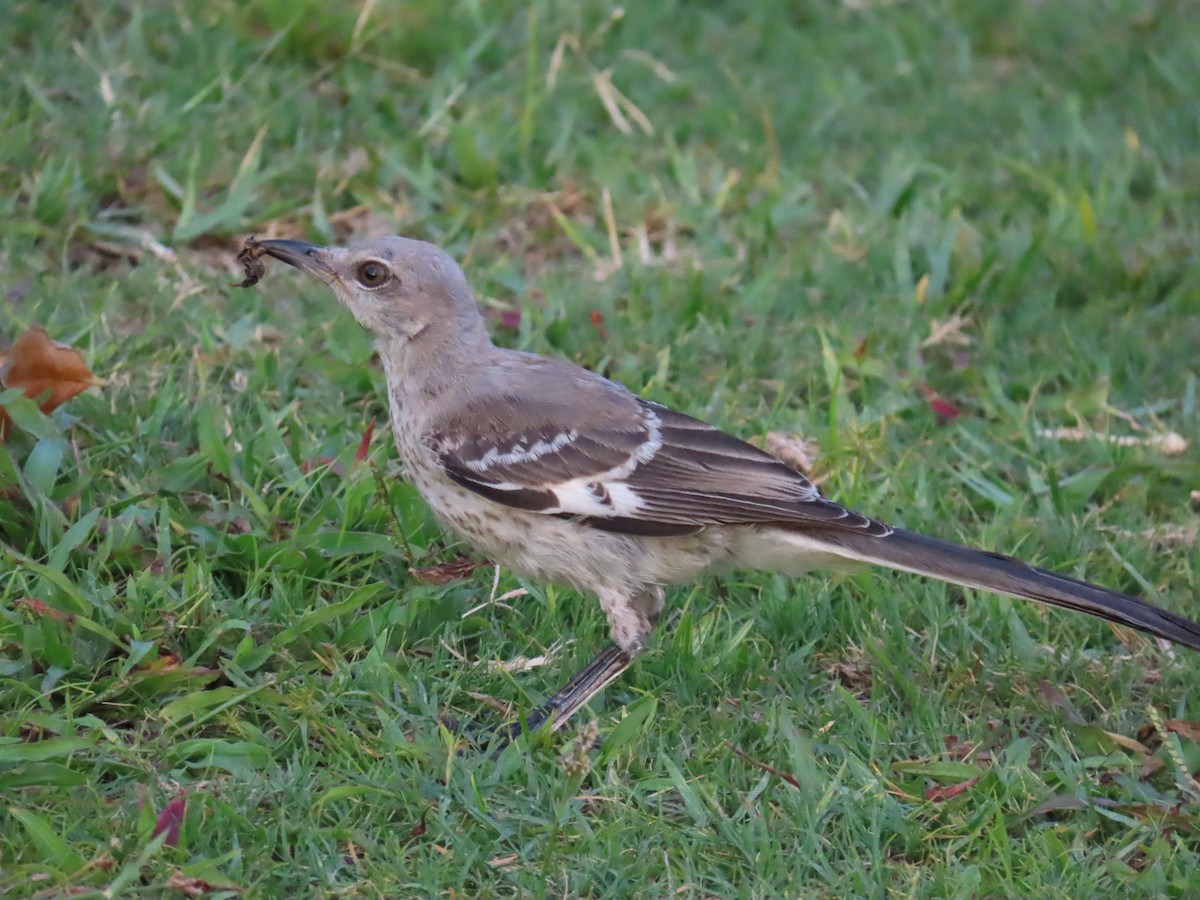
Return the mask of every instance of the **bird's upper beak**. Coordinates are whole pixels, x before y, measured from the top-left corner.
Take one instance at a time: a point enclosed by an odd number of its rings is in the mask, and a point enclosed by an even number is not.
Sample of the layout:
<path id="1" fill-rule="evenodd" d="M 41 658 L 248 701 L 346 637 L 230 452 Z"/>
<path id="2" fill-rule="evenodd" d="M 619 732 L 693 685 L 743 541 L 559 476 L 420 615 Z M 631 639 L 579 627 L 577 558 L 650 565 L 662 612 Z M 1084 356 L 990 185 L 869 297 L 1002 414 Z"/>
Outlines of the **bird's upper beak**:
<path id="1" fill-rule="evenodd" d="M 330 258 L 330 248 L 301 241 L 287 240 L 264 240 L 255 242 L 267 254 L 292 266 L 315 275 L 326 282 L 335 274 Z"/>

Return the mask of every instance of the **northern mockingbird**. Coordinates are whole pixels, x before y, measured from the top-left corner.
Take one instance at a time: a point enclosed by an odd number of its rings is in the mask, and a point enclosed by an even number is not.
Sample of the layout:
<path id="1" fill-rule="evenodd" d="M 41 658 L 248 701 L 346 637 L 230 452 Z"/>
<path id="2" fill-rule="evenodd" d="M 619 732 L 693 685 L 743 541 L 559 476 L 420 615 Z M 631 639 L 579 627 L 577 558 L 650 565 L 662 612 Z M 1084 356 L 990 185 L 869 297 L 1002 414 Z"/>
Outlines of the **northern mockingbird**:
<path id="1" fill-rule="evenodd" d="M 253 261 L 265 253 L 315 276 L 329 286 L 361 324 L 373 332 L 386 376 L 393 437 L 409 475 L 439 521 L 482 553 L 526 577 L 596 594 L 609 622 L 613 643 L 526 721 L 533 729 L 550 717 L 554 729 L 625 669 L 645 645 L 661 611 L 666 585 L 694 580 L 704 572 L 730 568 L 767 569 L 793 576 L 815 569 L 875 564 L 1091 614 L 1200 651 L 1200 624 L 1140 599 L 1023 563 L 1013 557 L 964 547 L 885 524 L 822 497 L 809 480 L 769 454 L 701 421 L 638 397 L 623 386 L 571 363 L 493 345 L 462 269 L 443 249 L 421 241 L 392 236 L 337 248 L 286 240 L 249 241 L 244 256 Z"/>

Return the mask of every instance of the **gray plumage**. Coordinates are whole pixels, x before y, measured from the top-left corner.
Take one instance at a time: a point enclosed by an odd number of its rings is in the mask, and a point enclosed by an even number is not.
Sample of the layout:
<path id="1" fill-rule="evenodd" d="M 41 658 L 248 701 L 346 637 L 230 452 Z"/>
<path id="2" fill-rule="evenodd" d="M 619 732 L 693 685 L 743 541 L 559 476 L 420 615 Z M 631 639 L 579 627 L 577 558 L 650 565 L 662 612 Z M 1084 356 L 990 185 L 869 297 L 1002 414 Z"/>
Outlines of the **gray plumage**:
<path id="1" fill-rule="evenodd" d="M 492 344 L 464 275 L 447 253 L 428 243 L 395 237 L 335 249 L 289 241 L 258 241 L 264 252 L 320 277 L 375 337 L 387 378 L 393 432 L 400 455 L 436 517 L 479 550 L 521 574 L 595 593 L 606 611 L 615 643 L 630 656 L 642 649 L 662 606 L 663 587 L 729 567 L 760 568 L 796 575 L 808 570 L 876 564 L 1092 614 L 1200 650 L 1200 625 L 1137 598 L 1031 566 L 1010 557 L 962 547 L 889 526 L 822 497 L 808 480 L 767 453 L 700 421 L 637 397 L 622 386 L 567 362 L 496 347 Z"/>

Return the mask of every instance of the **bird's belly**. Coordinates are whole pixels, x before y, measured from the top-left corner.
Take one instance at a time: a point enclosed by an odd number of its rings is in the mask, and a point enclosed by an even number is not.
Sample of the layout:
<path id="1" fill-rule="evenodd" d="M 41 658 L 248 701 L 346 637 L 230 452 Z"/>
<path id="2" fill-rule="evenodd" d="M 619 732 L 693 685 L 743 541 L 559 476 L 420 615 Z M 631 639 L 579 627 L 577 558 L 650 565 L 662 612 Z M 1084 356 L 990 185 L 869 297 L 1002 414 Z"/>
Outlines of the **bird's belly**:
<path id="1" fill-rule="evenodd" d="M 730 555 L 741 568 L 772 571 L 795 577 L 813 570 L 826 570 L 851 572 L 861 570 L 866 564 L 839 554 L 835 545 L 800 529 L 766 528 L 743 528 L 731 530 Z"/>
<path id="2" fill-rule="evenodd" d="M 689 581 L 723 561 L 729 542 L 716 529 L 696 535 L 660 538 L 634 536 L 603 531 L 569 519 L 508 507 L 482 497 L 439 475 L 419 467 L 410 467 L 414 483 L 441 525 L 461 537 L 476 550 L 519 575 L 538 581 L 567 585 L 589 593 L 603 587 L 636 593 L 649 586 Z"/>

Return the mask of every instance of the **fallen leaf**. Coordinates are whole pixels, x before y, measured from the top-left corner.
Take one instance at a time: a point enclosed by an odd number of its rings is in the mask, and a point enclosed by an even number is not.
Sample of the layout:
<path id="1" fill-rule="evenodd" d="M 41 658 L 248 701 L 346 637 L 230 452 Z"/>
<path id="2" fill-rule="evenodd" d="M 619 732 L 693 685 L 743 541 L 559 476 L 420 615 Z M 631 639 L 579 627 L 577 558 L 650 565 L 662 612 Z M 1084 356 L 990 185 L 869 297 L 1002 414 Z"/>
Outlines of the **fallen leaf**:
<path id="1" fill-rule="evenodd" d="M 138 667 L 140 672 L 147 673 L 161 673 L 177 670 L 182 664 L 182 659 L 179 655 L 172 652 L 165 652 L 150 662 Z"/>
<path id="2" fill-rule="evenodd" d="M 929 406 L 936 416 L 940 426 L 962 415 L 961 410 L 955 405 L 942 397 L 929 386 L 922 384 L 920 390 L 926 398 Z"/>
<path id="3" fill-rule="evenodd" d="M 816 446 L 799 435 L 791 435 L 781 432 L 768 432 L 765 439 L 764 450 L 798 472 L 807 475 L 811 473 L 815 465 Z"/>
<path id="4" fill-rule="evenodd" d="M 1104 731 L 1104 734 L 1112 740 L 1119 746 L 1140 756 L 1147 755 L 1152 751 L 1138 740 L 1114 732 Z"/>
<path id="5" fill-rule="evenodd" d="M 1073 724 L 1080 725 L 1084 723 L 1083 719 L 1075 709 L 1066 696 L 1053 685 L 1042 678 L 1039 682 L 1039 692 L 1045 700 L 1062 711 Z"/>
<path id="6" fill-rule="evenodd" d="M 993 760 L 992 754 L 985 750 L 980 751 L 978 742 L 967 740 L 961 740 L 955 735 L 947 735 L 942 738 L 947 750 L 946 754 L 951 760 L 964 761 L 972 760 L 977 763 L 987 763 Z"/>
<path id="7" fill-rule="evenodd" d="M 463 558 L 452 561 L 410 571 L 411 576 L 416 580 L 422 583 L 434 585 L 443 585 L 453 581 L 465 578 L 479 568 L 490 564 L 487 560 Z"/>
<path id="8" fill-rule="evenodd" d="M 517 673 L 529 671 L 546 665 L 552 661 L 552 654 L 542 654 L 531 657 L 524 655 L 519 655 L 507 660 L 492 660 L 488 662 L 488 671 L 502 671 L 508 673 Z"/>
<path id="9" fill-rule="evenodd" d="M 1119 807 L 1120 811 L 1140 821 L 1172 826 L 1182 826 L 1192 829 L 1196 824 L 1196 816 L 1187 811 L 1181 802 L 1170 806 L 1155 804 L 1135 804 Z"/>
<path id="10" fill-rule="evenodd" d="M 375 422 L 372 418 L 368 423 L 355 455 L 355 463 L 361 463 L 366 460 L 368 455 L 370 442 L 372 438 L 375 426 Z"/>
<path id="11" fill-rule="evenodd" d="M 477 692 L 471 691 L 467 691 L 467 696 L 479 702 L 500 713 L 502 717 L 508 718 L 512 710 L 510 705 L 492 696 Z M 460 726 L 451 727 L 448 723 L 447 726 L 451 732 L 456 732 L 460 731 Z"/>
<path id="12" fill-rule="evenodd" d="M 938 418 L 939 424 L 943 424 L 961 415 L 960 409 L 951 403 L 939 397 L 933 397 L 929 399 L 929 406 Z"/>
<path id="13" fill-rule="evenodd" d="M 727 740 L 723 740 L 724 745 L 739 757 L 751 765 L 777 777 L 799 790 L 802 786 L 797 778 L 749 755 Z"/>
<path id="14" fill-rule="evenodd" d="M 88 369 L 79 353 L 67 345 L 51 340 L 42 326 L 33 325 L 8 350 L 0 354 L 0 389 L 21 389 L 28 398 L 38 400 L 41 411 L 49 413 L 82 391 L 105 383 Z M 0 406 L 0 441 L 7 435 L 10 420 L 5 410 Z"/>
<path id="15" fill-rule="evenodd" d="M 38 616 L 53 618 L 64 622 L 70 628 L 75 623 L 75 615 L 64 613 L 50 606 L 38 597 L 17 598 L 14 605 L 17 608 L 23 608 Z"/>
<path id="16" fill-rule="evenodd" d="M 95 870 L 105 872 L 111 871 L 116 866 L 116 859 L 107 853 L 101 853 L 100 855 L 86 863 L 83 870 Z"/>
<path id="17" fill-rule="evenodd" d="M 958 796 L 975 786 L 980 780 L 982 776 L 977 776 L 955 784 L 934 786 L 925 791 L 924 797 L 927 802 L 943 802 Z"/>
<path id="18" fill-rule="evenodd" d="M 412 827 L 404 840 L 406 841 L 415 839 L 424 835 L 427 833 L 427 820 L 428 808 L 422 812 L 421 820 Z"/>
<path id="19" fill-rule="evenodd" d="M 856 697 L 861 700 L 869 697 L 873 682 L 872 672 L 869 660 L 856 651 L 852 651 L 846 659 L 822 653 L 816 654 L 815 661 L 826 676 L 836 680 Z"/>
<path id="20" fill-rule="evenodd" d="M 1062 794 L 1052 797 L 1041 803 L 1028 813 L 1029 817 L 1053 812 L 1082 810 L 1088 808 L 1089 804 L 1073 795 Z"/>
<path id="21" fill-rule="evenodd" d="M 241 889 L 231 884 L 215 884 L 203 878 L 185 876 L 181 869 L 175 869 L 171 876 L 166 883 L 166 887 L 179 891 L 188 897 L 196 897 L 215 892 L 240 891 Z"/>
<path id="22" fill-rule="evenodd" d="M 165 846 L 177 846 L 179 839 L 181 826 L 186 807 L 186 795 L 182 794 L 170 801 L 158 815 L 152 833 L 152 838 L 157 837 L 161 834 L 166 833 Z"/>
<path id="23" fill-rule="evenodd" d="M 1167 720 L 1163 723 L 1166 730 L 1172 732 L 1189 741 L 1200 743 L 1200 723 L 1182 720 L 1173 719 Z"/>
<path id="24" fill-rule="evenodd" d="M 1166 764 L 1164 760 L 1157 756 L 1147 756 L 1142 758 L 1139 768 L 1139 777 L 1143 779 L 1149 778 L 1165 767 Z"/>
<path id="25" fill-rule="evenodd" d="M 969 318 L 955 314 L 948 319 L 944 320 L 933 319 L 930 326 L 930 335 L 921 343 L 921 348 L 932 348 L 940 345 L 967 346 L 971 345 L 971 338 L 963 333 L 963 329 L 970 324 Z"/>

